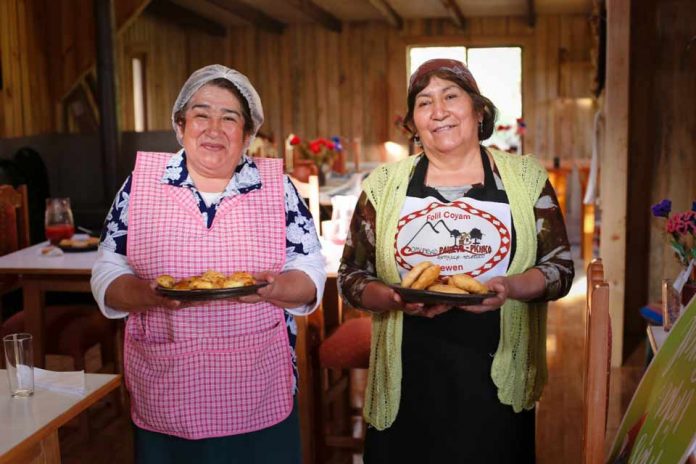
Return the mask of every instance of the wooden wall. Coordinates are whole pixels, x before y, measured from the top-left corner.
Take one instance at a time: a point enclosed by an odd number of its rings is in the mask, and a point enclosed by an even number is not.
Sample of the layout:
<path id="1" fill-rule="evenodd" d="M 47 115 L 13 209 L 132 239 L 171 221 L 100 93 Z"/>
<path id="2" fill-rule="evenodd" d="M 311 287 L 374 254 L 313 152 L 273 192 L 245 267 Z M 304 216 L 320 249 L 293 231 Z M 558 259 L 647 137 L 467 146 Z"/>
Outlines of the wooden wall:
<path id="1" fill-rule="evenodd" d="M 605 99 L 606 141 L 601 165 L 603 170 L 601 193 L 602 227 L 601 244 L 607 278 L 612 286 L 611 301 L 615 340 L 613 354 L 614 363 L 626 358 L 645 340 L 645 323 L 638 313 L 639 308 L 649 302 L 660 301 L 660 280 L 668 277 L 675 278 L 681 269 L 667 243 L 664 231 L 664 220 L 652 218 L 650 205 L 666 198 L 672 199 L 673 211 L 688 211 L 696 197 L 696 109 L 692 103 L 696 100 L 696 49 L 694 45 L 696 14 L 692 0 L 646 0 L 639 5 L 626 0 L 609 1 L 607 83 Z"/>
<path id="2" fill-rule="evenodd" d="M 147 55 L 148 130 L 168 129 L 171 107 L 181 84 L 189 73 L 205 64 L 217 62 L 236 68 L 248 76 L 261 95 L 267 119 L 262 130 L 281 142 L 290 132 L 305 137 L 340 135 L 351 138 L 360 137 L 364 146 L 363 159 L 381 160 L 381 143 L 392 140 L 406 145 L 406 139 L 393 124 L 395 116 L 406 114 L 406 46 L 410 44 L 459 44 L 475 46 L 520 45 L 524 47 L 523 95 L 528 129 L 525 150 L 536 153 L 547 160 L 557 157 L 567 161 L 590 158 L 591 123 L 595 106 L 592 99 L 579 100 L 575 97 L 589 97 L 592 72 L 589 65 L 591 45 L 590 29 L 585 16 L 540 16 L 534 29 L 528 27 L 522 17 L 472 18 L 464 34 L 445 20 L 407 20 L 403 31 L 397 31 L 381 22 L 344 23 L 342 34 L 330 32 L 318 26 L 291 24 L 281 36 L 250 27 L 230 28 L 226 41 L 198 32 L 191 32 L 162 20 L 145 15 L 139 18 L 120 37 L 118 54 L 121 67 L 121 123 L 124 130 L 133 130 L 130 56 L 144 51 Z"/>
<path id="3" fill-rule="evenodd" d="M 86 0 L 0 0 L 0 55 L 4 84 L 0 92 L 0 137 L 15 137 L 36 135 L 54 132 L 61 128 L 60 102 L 93 66 L 95 62 L 95 28 L 93 14 L 93 2 Z M 147 4 L 149 0 L 114 0 L 114 15 L 117 29 L 125 27 Z"/>
<path id="4" fill-rule="evenodd" d="M 45 47 L 48 19 L 43 0 L 1 0 L 0 5 L 0 58 L 2 66 L 3 87 L 0 91 L 0 137 L 16 137 L 24 135 L 51 132 L 54 128 L 54 108 L 47 84 L 48 67 L 47 56 Z"/>
<path id="5" fill-rule="evenodd" d="M 406 86 L 406 45 L 459 44 L 472 46 L 517 45 L 524 47 L 523 96 L 528 130 L 524 149 L 550 161 L 554 156 L 566 160 L 589 158 L 593 100 L 573 98 L 589 95 L 591 38 L 586 16 L 539 16 L 536 27 L 529 28 L 522 17 L 471 18 L 464 33 L 451 25 L 449 20 L 409 20 L 400 32 L 381 22 L 344 23 L 340 35 L 314 25 L 290 25 L 282 35 L 267 33 L 251 26 L 228 29 L 227 39 L 216 37 L 141 13 L 148 0 L 120 0 L 115 3 L 115 17 L 120 30 L 115 53 L 119 72 L 119 117 L 122 130 L 134 130 L 131 58 L 141 56 L 146 62 L 147 130 L 168 130 L 172 104 L 183 81 L 194 70 L 208 63 L 218 62 L 234 67 L 247 74 L 262 96 L 267 120 L 262 130 L 281 142 L 290 132 L 306 137 L 339 135 L 362 139 L 364 160 L 380 160 L 383 156 L 382 143 L 391 140 L 406 145 L 406 139 L 392 123 L 397 115 L 405 114 Z M 24 136 L 62 130 L 59 103 L 94 65 L 94 32 L 91 3 L 80 0 L 3 0 L 0 18 L 0 50 L 6 89 L 0 92 L 0 136 Z"/>
<path id="6" fill-rule="evenodd" d="M 655 203 L 665 198 L 672 199 L 673 211 L 688 211 L 696 199 L 696 104 L 696 28 L 696 10 L 692 0 L 664 0 L 655 2 L 656 13 L 653 19 L 656 32 L 655 52 L 653 66 L 644 68 L 640 78 L 653 78 L 651 97 L 652 108 L 644 114 L 644 123 L 654 140 L 651 171 L 654 175 L 651 190 L 650 203 Z M 660 299 L 660 279 L 667 277 L 674 278 L 681 269 L 677 264 L 676 258 L 666 244 L 663 221 L 652 219 L 650 225 L 649 296 L 652 301 Z"/>
<path id="7" fill-rule="evenodd" d="M 182 85 L 192 71 L 210 63 L 225 62 L 225 39 L 182 28 L 171 23 L 148 15 L 143 15 L 126 28 L 117 41 L 115 54 L 119 85 L 119 127 L 125 131 L 135 130 L 133 100 L 132 58 L 139 57 L 145 61 L 145 92 L 147 113 L 146 130 L 171 130 L 171 109 Z"/>

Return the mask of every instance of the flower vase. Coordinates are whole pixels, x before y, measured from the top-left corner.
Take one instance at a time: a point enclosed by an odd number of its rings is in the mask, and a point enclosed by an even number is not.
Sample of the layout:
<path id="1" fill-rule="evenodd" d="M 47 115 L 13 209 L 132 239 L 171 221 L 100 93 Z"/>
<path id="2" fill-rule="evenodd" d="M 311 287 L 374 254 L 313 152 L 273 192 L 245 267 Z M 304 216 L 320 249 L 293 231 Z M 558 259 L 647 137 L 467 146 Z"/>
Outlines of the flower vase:
<path id="1" fill-rule="evenodd" d="M 305 182 L 305 183 L 309 181 L 309 176 L 318 174 L 318 170 L 316 165 L 310 160 L 296 159 L 293 163 L 293 169 L 291 173 L 292 176 L 301 182 Z"/>
<path id="2" fill-rule="evenodd" d="M 323 166 L 317 166 L 318 176 L 318 182 L 319 186 L 324 186 L 326 183 L 326 178 L 325 165 L 321 165 Z"/>

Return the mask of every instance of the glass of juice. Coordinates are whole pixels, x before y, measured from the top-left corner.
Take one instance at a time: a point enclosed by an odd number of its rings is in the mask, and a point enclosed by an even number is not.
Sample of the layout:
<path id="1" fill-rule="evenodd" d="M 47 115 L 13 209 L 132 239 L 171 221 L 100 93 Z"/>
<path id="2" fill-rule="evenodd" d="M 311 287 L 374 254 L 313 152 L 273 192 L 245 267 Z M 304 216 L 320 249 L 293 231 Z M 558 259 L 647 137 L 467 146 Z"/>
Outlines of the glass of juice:
<path id="1" fill-rule="evenodd" d="M 57 245 L 62 239 L 70 239 L 74 234 L 74 221 L 69 198 L 46 198 L 45 225 L 45 231 L 46 237 L 52 245 Z"/>

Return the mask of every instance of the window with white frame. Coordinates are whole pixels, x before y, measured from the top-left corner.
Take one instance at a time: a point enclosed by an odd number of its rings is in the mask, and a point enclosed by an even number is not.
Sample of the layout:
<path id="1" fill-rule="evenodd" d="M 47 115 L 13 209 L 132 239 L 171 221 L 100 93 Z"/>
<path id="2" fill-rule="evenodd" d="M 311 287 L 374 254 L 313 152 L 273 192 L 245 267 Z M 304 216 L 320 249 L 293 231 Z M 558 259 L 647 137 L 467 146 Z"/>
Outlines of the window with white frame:
<path id="1" fill-rule="evenodd" d="M 142 132 L 147 129 L 146 125 L 145 74 L 145 61 L 143 56 L 132 57 L 132 73 L 133 95 L 134 121 L 134 130 L 137 132 Z"/>

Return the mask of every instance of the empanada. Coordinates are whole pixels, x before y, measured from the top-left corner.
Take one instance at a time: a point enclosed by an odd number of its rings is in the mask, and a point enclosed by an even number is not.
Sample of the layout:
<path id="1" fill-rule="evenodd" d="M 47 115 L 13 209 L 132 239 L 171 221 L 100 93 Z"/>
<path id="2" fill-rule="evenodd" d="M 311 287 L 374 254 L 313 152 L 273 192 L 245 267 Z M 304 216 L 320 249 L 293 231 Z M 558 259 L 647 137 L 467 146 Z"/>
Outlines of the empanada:
<path id="1" fill-rule="evenodd" d="M 223 280 L 225 279 L 225 275 L 219 272 L 212 270 L 208 270 L 199 277 L 203 280 L 205 280 L 214 283 L 219 280 Z"/>
<path id="2" fill-rule="evenodd" d="M 166 288 L 173 288 L 176 282 L 175 278 L 169 275 L 161 275 L 156 278 L 156 283 L 160 286 Z"/>
<path id="3" fill-rule="evenodd" d="M 466 274 L 459 274 L 449 277 L 448 283 L 471 293 L 478 294 L 484 294 L 489 292 L 489 289 L 484 285 L 472 277 Z"/>
<path id="4" fill-rule="evenodd" d="M 191 289 L 213 289 L 214 287 L 213 283 L 207 280 L 205 280 L 201 278 L 196 278 L 191 281 L 190 286 Z"/>
<path id="5" fill-rule="evenodd" d="M 467 291 L 451 285 L 437 283 L 437 284 L 430 285 L 427 289 L 428 291 L 444 293 L 459 294 L 469 294 Z"/>
<path id="6" fill-rule="evenodd" d="M 412 289 L 422 290 L 433 284 L 438 278 L 440 273 L 441 269 L 439 265 L 431 265 L 425 269 L 411 286 Z"/>
<path id="7" fill-rule="evenodd" d="M 431 261 L 423 261 L 412 268 L 404 277 L 400 285 L 405 288 L 410 288 L 412 284 L 416 281 L 423 271 L 432 265 Z"/>

